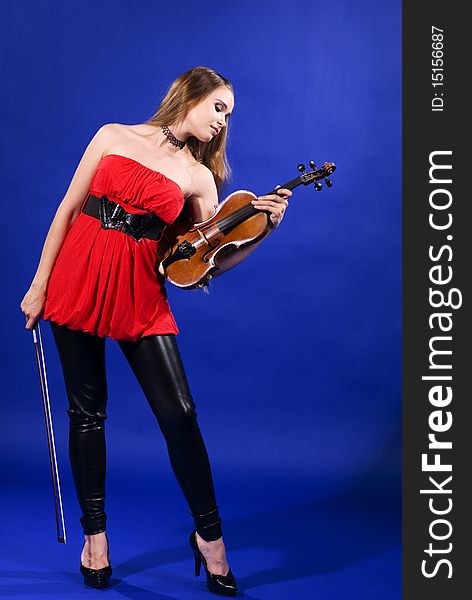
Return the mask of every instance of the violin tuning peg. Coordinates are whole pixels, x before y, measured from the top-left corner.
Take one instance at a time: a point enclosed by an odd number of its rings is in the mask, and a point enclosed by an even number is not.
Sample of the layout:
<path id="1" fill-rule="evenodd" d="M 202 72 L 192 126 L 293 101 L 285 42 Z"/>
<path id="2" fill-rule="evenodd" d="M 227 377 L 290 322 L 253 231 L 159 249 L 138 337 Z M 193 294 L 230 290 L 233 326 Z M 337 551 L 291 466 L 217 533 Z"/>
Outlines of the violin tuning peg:
<path id="1" fill-rule="evenodd" d="M 297 167 L 297 170 L 302 173 L 305 172 L 306 168 L 305 165 L 301 164 L 300 163 Z"/>
<path id="2" fill-rule="evenodd" d="M 316 191 L 320 191 L 322 188 L 322 184 L 318 181 L 317 180 L 314 184 L 315 189 Z"/>
<path id="3" fill-rule="evenodd" d="M 312 170 L 316 170 L 317 168 L 315 162 L 312 160 L 310 160 L 309 163 L 310 167 Z"/>
<path id="4" fill-rule="evenodd" d="M 332 183 L 330 179 L 326 177 L 325 176 L 324 181 L 325 181 L 328 188 L 331 188 L 333 184 Z"/>

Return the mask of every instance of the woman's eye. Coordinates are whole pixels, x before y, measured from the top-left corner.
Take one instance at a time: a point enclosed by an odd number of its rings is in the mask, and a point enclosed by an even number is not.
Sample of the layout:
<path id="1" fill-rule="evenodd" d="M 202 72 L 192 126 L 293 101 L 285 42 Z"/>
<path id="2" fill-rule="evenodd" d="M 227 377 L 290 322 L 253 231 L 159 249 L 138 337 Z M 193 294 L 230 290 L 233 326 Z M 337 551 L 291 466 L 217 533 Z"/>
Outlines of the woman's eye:
<path id="1" fill-rule="evenodd" d="M 215 105 L 216 111 L 218 112 L 222 112 L 222 106 L 220 105 Z M 228 121 L 230 116 L 230 115 L 226 114 L 228 115 L 225 115 L 225 120 Z"/>

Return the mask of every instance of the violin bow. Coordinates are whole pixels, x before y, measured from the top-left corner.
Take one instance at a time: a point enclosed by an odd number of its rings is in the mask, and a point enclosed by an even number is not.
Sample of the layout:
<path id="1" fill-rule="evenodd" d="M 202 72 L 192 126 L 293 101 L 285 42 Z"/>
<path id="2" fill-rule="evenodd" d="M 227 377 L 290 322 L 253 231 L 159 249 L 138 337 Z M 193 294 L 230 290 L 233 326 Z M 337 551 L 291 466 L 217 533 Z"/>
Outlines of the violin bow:
<path id="1" fill-rule="evenodd" d="M 62 503 L 58 468 L 56 455 L 54 434 L 47 381 L 46 367 L 42 342 L 39 319 L 37 323 L 32 329 L 33 338 L 38 368 L 42 398 L 46 427 L 51 471 L 54 497 L 57 538 L 60 543 L 66 543 L 66 536 Z"/>

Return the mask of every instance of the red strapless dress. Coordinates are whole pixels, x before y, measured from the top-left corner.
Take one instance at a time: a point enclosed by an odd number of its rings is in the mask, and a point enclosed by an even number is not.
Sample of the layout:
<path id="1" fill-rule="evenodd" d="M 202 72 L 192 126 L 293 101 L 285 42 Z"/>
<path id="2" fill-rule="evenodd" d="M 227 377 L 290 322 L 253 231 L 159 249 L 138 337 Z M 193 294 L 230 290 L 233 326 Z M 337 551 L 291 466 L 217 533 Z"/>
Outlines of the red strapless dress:
<path id="1" fill-rule="evenodd" d="M 178 327 L 169 307 L 164 277 L 155 271 L 156 253 L 158 241 L 144 238 L 138 242 L 131 236 L 121 231 L 102 228 L 99 219 L 81 212 L 69 230 L 58 255 L 49 279 L 44 310 L 42 318 L 99 336 L 120 340 L 134 341 L 144 336 L 156 334 L 178 334 Z M 93 177 L 89 192 L 99 197 L 105 194 L 111 200 L 121 205 L 127 212 L 143 214 L 148 213 L 156 214 L 168 224 L 172 223 L 180 213 L 185 202 L 183 192 L 178 184 L 164 175 L 130 158 L 115 154 L 110 154 L 103 157 Z"/>

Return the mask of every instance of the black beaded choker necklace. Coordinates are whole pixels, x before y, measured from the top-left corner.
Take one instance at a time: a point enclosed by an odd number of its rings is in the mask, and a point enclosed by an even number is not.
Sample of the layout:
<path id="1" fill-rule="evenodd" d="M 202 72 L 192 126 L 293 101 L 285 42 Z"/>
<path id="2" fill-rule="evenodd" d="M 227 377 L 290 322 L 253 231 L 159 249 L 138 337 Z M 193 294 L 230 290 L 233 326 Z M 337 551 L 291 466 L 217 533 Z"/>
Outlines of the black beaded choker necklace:
<path id="1" fill-rule="evenodd" d="M 182 141 L 177 139 L 172 133 L 166 125 L 161 125 L 161 129 L 168 139 L 170 143 L 180 148 L 182 148 L 186 145 L 186 141 Z"/>

